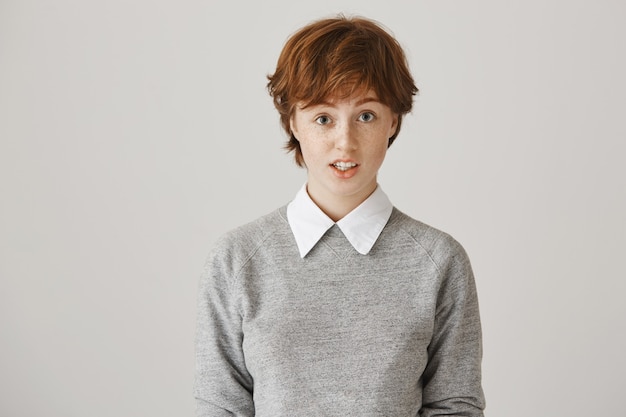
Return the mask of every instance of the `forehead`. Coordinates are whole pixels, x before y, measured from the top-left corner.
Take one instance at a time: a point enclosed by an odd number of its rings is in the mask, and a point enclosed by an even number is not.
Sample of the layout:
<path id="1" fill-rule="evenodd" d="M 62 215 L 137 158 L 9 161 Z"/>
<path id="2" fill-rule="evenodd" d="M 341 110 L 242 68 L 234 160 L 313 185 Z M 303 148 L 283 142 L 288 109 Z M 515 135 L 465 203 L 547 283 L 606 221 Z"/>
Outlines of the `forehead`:
<path id="1" fill-rule="evenodd" d="M 359 91 L 346 96 L 342 95 L 330 95 L 319 101 L 306 103 L 300 102 L 297 107 L 300 109 L 305 109 L 310 107 L 327 106 L 333 107 L 339 105 L 345 105 L 343 104 L 358 106 L 369 102 L 381 103 L 375 91 L 371 89 L 366 91 Z"/>

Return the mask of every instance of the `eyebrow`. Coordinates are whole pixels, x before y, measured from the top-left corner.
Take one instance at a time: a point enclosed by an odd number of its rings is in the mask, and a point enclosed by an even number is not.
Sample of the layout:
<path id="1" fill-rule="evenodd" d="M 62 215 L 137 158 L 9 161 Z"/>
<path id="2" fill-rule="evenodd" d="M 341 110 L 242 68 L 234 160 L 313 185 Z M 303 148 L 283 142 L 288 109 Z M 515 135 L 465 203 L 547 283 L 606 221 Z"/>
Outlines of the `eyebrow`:
<path id="1" fill-rule="evenodd" d="M 380 103 L 380 100 L 376 98 L 370 97 L 366 97 L 364 98 L 359 100 L 355 103 L 357 106 L 360 105 L 370 102 L 375 102 Z"/>

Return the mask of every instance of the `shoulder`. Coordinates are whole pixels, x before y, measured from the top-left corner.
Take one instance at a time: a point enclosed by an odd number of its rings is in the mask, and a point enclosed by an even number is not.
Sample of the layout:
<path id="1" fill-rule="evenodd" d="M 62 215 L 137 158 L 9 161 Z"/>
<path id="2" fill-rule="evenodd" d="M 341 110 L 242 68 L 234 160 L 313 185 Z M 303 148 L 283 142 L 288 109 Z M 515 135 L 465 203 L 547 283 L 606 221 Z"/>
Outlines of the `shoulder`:
<path id="1" fill-rule="evenodd" d="M 464 248 L 457 240 L 447 233 L 414 219 L 394 208 L 389 224 L 395 228 L 394 233 L 403 234 L 410 237 L 429 259 L 436 269 L 439 278 L 440 298 L 439 303 L 443 305 L 463 299 L 475 299 L 476 293 L 474 278 L 471 264 L 468 256 Z"/>
<path id="2" fill-rule="evenodd" d="M 466 252 L 462 245 L 453 237 L 449 234 L 441 230 L 413 218 L 394 207 L 393 211 L 388 223 L 389 227 L 396 233 L 403 234 L 415 242 L 422 250 L 426 252 L 431 259 L 440 270 L 445 269 L 450 262 L 468 262 L 468 257 Z"/>
<path id="3" fill-rule="evenodd" d="M 231 230 L 219 237 L 211 249 L 207 257 L 201 278 L 201 291 L 206 292 L 216 288 L 226 288 L 236 285 L 237 277 L 254 256 L 270 239 L 275 239 L 275 235 L 283 235 L 289 228 L 285 214 L 285 206 L 278 209 L 255 220 Z"/>
<path id="4" fill-rule="evenodd" d="M 286 205 L 252 221 L 237 227 L 220 236 L 217 240 L 211 252 L 215 255 L 226 255 L 238 257 L 244 257 L 249 256 L 267 241 L 277 234 L 281 234 L 288 230 L 288 224 L 285 213 Z"/>

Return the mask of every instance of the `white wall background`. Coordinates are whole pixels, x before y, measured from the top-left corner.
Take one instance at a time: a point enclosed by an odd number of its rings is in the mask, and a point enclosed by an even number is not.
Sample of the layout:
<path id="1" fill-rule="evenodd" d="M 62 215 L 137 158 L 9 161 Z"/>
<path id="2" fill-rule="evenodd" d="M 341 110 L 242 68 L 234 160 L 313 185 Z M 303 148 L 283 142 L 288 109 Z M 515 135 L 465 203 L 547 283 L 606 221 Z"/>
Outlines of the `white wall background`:
<path id="1" fill-rule="evenodd" d="M 205 256 L 217 235 L 288 202 L 306 177 L 280 149 L 284 137 L 264 86 L 287 36 L 305 23 L 340 11 L 376 18 L 392 30 L 406 49 L 421 93 L 380 175 L 380 181 L 398 208 L 455 236 L 468 249 L 477 276 L 484 328 L 484 380 L 489 416 L 625 416 L 622 398 L 625 361 L 626 127 L 625 3 L 619 0 L 443 1 L 295 1 L 235 2 L 140 0 L 0 0 L 0 415 L 11 417 L 54 416 L 180 416 L 193 414 L 192 390 L 196 287 Z"/>

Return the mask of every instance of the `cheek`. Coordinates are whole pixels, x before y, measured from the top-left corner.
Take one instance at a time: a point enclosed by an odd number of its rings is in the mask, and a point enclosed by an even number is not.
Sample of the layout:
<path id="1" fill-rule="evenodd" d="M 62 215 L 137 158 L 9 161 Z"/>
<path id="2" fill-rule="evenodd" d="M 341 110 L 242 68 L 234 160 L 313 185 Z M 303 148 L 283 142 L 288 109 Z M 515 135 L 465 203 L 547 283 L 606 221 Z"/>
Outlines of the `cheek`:
<path id="1" fill-rule="evenodd" d="M 387 141 L 377 141 L 375 145 L 374 144 L 370 147 L 370 151 L 369 153 L 370 159 L 380 166 L 383 162 L 386 156 L 387 150 L 388 150 Z"/>
<path id="2" fill-rule="evenodd" d="M 309 158 L 314 157 L 328 151 L 329 147 L 331 147 L 330 141 L 323 135 L 313 129 L 300 129 L 300 137 L 298 138 L 303 155 L 306 159 L 308 153 Z"/>
<path id="3" fill-rule="evenodd" d="M 379 166 L 382 165 L 383 162 L 386 156 L 387 147 L 385 146 L 384 148 L 380 149 L 380 150 L 376 156 Z"/>
<path id="4" fill-rule="evenodd" d="M 314 146 L 312 142 L 308 137 L 305 136 L 301 139 L 299 139 L 301 152 L 306 166 L 310 166 L 313 161 L 319 159 L 319 146 Z"/>

